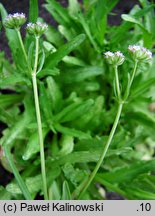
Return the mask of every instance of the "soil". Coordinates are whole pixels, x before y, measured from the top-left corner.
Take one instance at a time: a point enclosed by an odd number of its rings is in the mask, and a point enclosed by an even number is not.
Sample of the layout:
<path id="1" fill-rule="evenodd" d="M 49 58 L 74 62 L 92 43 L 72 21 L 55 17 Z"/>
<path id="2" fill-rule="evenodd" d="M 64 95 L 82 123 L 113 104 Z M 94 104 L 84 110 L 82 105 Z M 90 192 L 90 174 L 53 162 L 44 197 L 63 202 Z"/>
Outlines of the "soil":
<path id="1" fill-rule="evenodd" d="M 115 16 L 111 15 L 109 15 L 108 20 L 109 24 L 112 25 L 118 25 L 121 21 L 121 14 L 124 13 L 128 13 L 132 7 L 136 4 L 138 4 L 138 0 L 129 0 L 131 1 L 124 0 L 120 0 L 119 2 L 113 10 L 112 13 L 116 15 Z M 0 3 L 2 3 L 6 9 L 8 13 L 21 12 L 28 14 L 29 2 L 28 0 L 27 1 L 11 0 L 1 0 Z M 48 13 L 47 12 L 43 6 L 45 2 L 45 0 L 39 0 L 39 13 L 40 17 L 44 18 L 45 21 L 57 27 L 57 23 L 52 19 L 50 14 Z M 0 51 L 4 51 L 7 57 L 10 58 L 10 52 L 5 35 L 4 30 L 3 28 L 1 35 L 0 36 Z M 1 185 L 5 186 L 11 179 L 13 175 L 4 170 L 2 166 L 0 164 L 0 185 Z M 107 192 L 107 199 L 114 200 L 112 199 L 118 200 L 123 198 L 115 193 L 111 192 Z M 57 1 L 59 2 L 65 7 L 67 6 L 68 2 L 67 0 L 61 0 Z M 6 126 L 1 123 L 0 124 L 0 132 L 5 128 L 5 127 Z M 80 3 L 83 0 L 79 0 Z M 38 200 L 41 197 L 37 197 Z"/>

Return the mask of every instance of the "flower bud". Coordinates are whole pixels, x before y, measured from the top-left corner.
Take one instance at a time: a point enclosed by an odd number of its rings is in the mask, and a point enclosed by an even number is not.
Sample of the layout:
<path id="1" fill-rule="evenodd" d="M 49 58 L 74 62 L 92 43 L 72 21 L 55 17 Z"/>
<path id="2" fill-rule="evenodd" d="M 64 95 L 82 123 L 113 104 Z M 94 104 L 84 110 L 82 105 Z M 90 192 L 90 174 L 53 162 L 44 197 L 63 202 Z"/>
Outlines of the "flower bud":
<path id="1" fill-rule="evenodd" d="M 125 59 L 124 55 L 119 51 L 112 53 L 114 52 L 107 51 L 109 52 L 104 53 L 106 59 L 108 63 L 108 64 L 116 66 L 118 66 L 122 64 L 123 64 L 123 63 Z"/>
<path id="2" fill-rule="evenodd" d="M 39 22 L 35 22 L 37 23 L 28 23 L 26 29 L 29 34 L 37 36 L 40 36 L 47 30 L 48 26 L 47 24 Z"/>
<path id="3" fill-rule="evenodd" d="M 13 13 L 15 14 L 10 14 L 5 18 L 4 22 L 4 26 L 7 28 L 12 29 L 19 28 L 26 22 L 26 18 L 24 13 Z"/>
<path id="4" fill-rule="evenodd" d="M 152 58 L 152 53 L 147 49 L 141 46 L 135 45 L 129 45 L 128 50 L 133 59 L 136 60 L 145 62 L 149 62 Z"/>

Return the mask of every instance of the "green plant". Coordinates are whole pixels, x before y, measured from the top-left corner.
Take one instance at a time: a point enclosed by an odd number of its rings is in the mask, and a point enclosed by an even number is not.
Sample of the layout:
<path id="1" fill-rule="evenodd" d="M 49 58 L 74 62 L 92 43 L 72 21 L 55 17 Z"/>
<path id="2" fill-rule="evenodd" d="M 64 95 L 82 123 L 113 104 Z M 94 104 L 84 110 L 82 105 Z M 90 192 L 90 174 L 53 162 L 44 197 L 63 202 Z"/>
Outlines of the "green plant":
<path id="1" fill-rule="evenodd" d="M 0 187 L 0 199 L 35 199 L 38 193 L 46 199 L 103 199 L 103 190 L 113 191 L 128 199 L 154 199 L 154 185 L 155 181 L 154 174 L 155 161 L 153 156 L 155 144 L 154 140 L 155 116 L 154 112 L 149 111 L 153 109 L 154 95 L 154 57 L 152 64 L 148 64 L 148 60 L 152 58 L 151 52 L 147 50 L 143 46 L 153 51 L 155 41 L 154 24 L 154 5 L 146 1 L 139 1 L 141 6 L 135 5 L 129 14 L 122 14 L 122 23 L 118 26 L 109 26 L 106 19 L 119 0 L 106 1 L 84 1 L 81 6 L 77 0 L 69 0 L 69 8 L 63 8 L 56 0 L 46 0 L 45 7 L 58 23 L 58 30 L 48 24 L 48 30 L 42 29 L 42 19 L 38 19 L 38 6 L 37 1 L 30 1 L 30 7 L 27 31 L 26 36 L 21 36 L 20 31 L 21 25 L 26 21 L 22 14 L 22 22 L 16 22 L 15 30 L 6 28 L 6 34 L 12 55 L 12 63 L 5 59 L 4 54 L 0 54 L 0 87 L 2 91 L 0 95 L 0 121 L 6 124 L 6 128 L 1 139 L 1 162 L 7 171 L 14 173 L 15 178 L 5 187 Z M 5 22 L 7 14 L 4 8 L 1 4 L 0 9 L 3 23 L 8 27 Z M 38 37 L 38 29 L 43 32 L 45 37 Z M 6 94 L 2 93 L 6 89 L 11 91 Z M 11 16 L 11 26 L 14 20 Z M 135 46 L 128 46 L 132 44 L 140 44 Z M 43 169 L 40 175 L 40 165 Z M 107 51 L 113 49 L 114 53 Z M 40 151 L 42 155 L 41 160 L 39 154 Z M 102 57 L 105 52 L 105 59 Z M 39 148 L 39 139 L 41 144 Z"/>

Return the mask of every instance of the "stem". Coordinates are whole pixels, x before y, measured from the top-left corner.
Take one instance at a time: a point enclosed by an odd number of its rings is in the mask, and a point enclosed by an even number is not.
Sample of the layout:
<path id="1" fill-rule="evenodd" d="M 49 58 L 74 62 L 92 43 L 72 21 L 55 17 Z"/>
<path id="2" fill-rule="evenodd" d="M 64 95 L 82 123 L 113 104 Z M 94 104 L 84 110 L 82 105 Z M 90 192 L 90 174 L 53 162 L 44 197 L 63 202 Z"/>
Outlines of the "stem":
<path id="1" fill-rule="evenodd" d="M 130 89 L 133 82 L 137 68 L 138 62 L 139 61 L 135 60 L 134 68 L 133 71 L 129 85 L 129 87 Z"/>
<path id="2" fill-rule="evenodd" d="M 132 74 L 131 78 L 126 88 L 125 94 L 124 95 L 123 100 L 126 101 L 129 95 L 130 90 L 134 79 L 138 64 L 138 62 L 136 59 L 135 62 Z"/>
<path id="3" fill-rule="evenodd" d="M 39 101 L 38 93 L 37 82 L 36 76 L 38 60 L 39 44 L 39 37 L 36 37 L 36 44 L 35 57 L 34 70 L 33 68 L 32 78 L 34 94 L 35 104 L 36 113 L 38 129 L 39 140 L 40 148 L 41 167 L 41 171 L 42 175 L 43 185 L 44 199 L 47 200 L 48 198 L 47 186 L 46 175 L 45 161 L 44 146 L 43 137 L 42 126 L 40 110 Z"/>
<path id="4" fill-rule="evenodd" d="M 4 152 L 7 159 L 12 170 L 15 177 L 22 192 L 26 200 L 32 200 L 31 194 L 30 193 L 25 183 L 19 173 L 18 170 L 15 165 L 11 154 L 10 149 L 7 145 L 4 145 Z"/>
<path id="5" fill-rule="evenodd" d="M 119 81 L 118 74 L 118 66 L 116 66 L 118 65 L 114 66 L 115 76 L 116 87 L 118 99 L 120 99 L 121 96 L 120 91 Z"/>
<path id="6" fill-rule="evenodd" d="M 91 183 L 99 169 L 105 157 L 111 143 L 113 138 L 118 124 L 121 114 L 123 106 L 123 103 L 119 103 L 119 104 L 116 117 L 112 128 L 106 144 L 102 152 L 99 160 L 98 163 L 97 163 L 95 168 L 88 179 L 83 189 L 78 198 L 79 199 L 83 196 L 85 192 Z"/>
<path id="7" fill-rule="evenodd" d="M 25 58 L 26 62 L 28 62 L 28 59 L 25 49 L 21 35 L 20 31 L 21 30 L 17 29 L 16 30 L 20 44 Z"/>

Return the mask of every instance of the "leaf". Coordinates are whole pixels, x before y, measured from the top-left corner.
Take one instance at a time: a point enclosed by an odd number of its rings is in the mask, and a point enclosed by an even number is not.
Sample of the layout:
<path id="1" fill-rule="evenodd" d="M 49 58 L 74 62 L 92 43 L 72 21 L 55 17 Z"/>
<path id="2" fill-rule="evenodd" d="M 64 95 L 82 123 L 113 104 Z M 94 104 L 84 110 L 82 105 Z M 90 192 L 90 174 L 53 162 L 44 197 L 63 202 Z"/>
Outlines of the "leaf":
<path id="1" fill-rule="evenodd" d="M 2 145 L 6 145 L 11 146 L 15 141 L 18 137 L 20 133 L 21 134 L 24 131 L 27 125 L 30 121 L 30 119 L 27 115 L 23 115 L 19 117 L 16 121 L 12 128 L 9 129 L 6 134 L 2 137 L 4 139 L 1 139 L 1 143 Z"/>
<path id="2" fill-rule="evenodd" d="M 85 62 L 82 60 L 76 57 L 70 56 L 65 56 L 63 59 L 64 62 L 68 64 L 80 66 L 85 66 Z"/>
<path id="3" fill-rule="evenodd" d="M 7 107 L 15 104 L 21 102 L 22 98 L 23 100 L 23 95 L 13 94 L 1 95 L 0 93 L 0 104 L 1 108 Z"/>
<path id="4" fill-rule="evenodd" d="M 56 181 L 54 180 L 52 183 L 51 187 L 50 185 L 49 194 L 49 199 L 52 200 L 60 200 L 61 197 L 59 187 Z"/>
<path id="5" fill-rule="evenodd" d="M 46 39 L 50 42 L 58 47 L 63 45 L 64 43 L 63 39 L 61 35 L 54 27 L 50 26 L 48 26 L 48 29 L 45 33 Z"/>
<path id="6" fill-rule="evenodd" d="M 102 174 L 97 174 L 101 177 L 105 176 L 104 177 L 104 179 L 109 182 L 115 184 L 119 184 L 123 183 L 124 184 L 130 182 L 139 175 L 145 173 L 147 173 L 154 170 L 155 162 L 155 160 L 152 160 L 148 161 L 141 161 L 135 162 L 129 166 L 127 166 L 123 168 L 118 169 L 114 171 L 112 171 L 108 173 L 104 173 L 104 175 Z"/>
<path id="7" fill-rule="evenodd" d="M 0 80 L 0 89 L 5 88 L 10 88 L 10 86 L 13 86 L 20 83 L 20 84 L 23 83 L 27 85 L 30 85 L 30 81 L 24 77 L 23 77 L 20 75 L 11 75 L 9 76 L 4 78 Z"/>
<path id="8" fill-rule="evenodd" d="M 68 183 L 69 182 L 65 181 L 63 182 L 62 195 L 61 200 L 71 200 L 72 198 L 71 199 L 71 194 Z"/>
<path id="9" fill-rule="evenodd" d="M 37 76 L 39 79 L 43 78 L 47 76 L 56 76 L 60 74 L 60 70 L 57 68 L 53 68 L 51 69 L 42 69 L 37 75 Z"/>
<path id="10" fill-rule="evenodd" d="M 79 130 L 77 130 L 73 128 L 68 128 L 56 123 L 55 122 L 54 127 L 57 131 L 62 133 L 63 134 L 68 135 L 79 138 L 80 139 L 87 139 L 92 137 L 90 135 Z"/>
<path id="11" fill-rule="evenodd" d="M 68 163 L 66 163 L 62 168 L 63 171 L 66 178 L 71 181 L 74 186 L 76 187 L 78 186 L 77 184 L 81 182 L 86 176 L 86 171 L 82 170 L 81 170 L 78 168 L 74 168 L 72 164 Z"/>
<path id="12" fill-rule="evenodd" d="M 139 96 L 144 94 L 150 87 L 152 85 L 155 83 L 155 78 L 151 78 L 151 79 L 144 81 L 134 89 L 131 93 L 131 99 L 134 99 Z"/>
<path id="13" fill-rule="evenodd" d="M 86 114 L 94 103 L 94 100 L 92 99 L 88 99 L 88 100 L 82 103 L 74 103 L 66 107 L 59 113 L 55 116 L 54 115 L 54 120 L 58 122 L 62 122 L 60 123 L 72 121 L 80 117 L 82 112 L 82 114 L 83 116 L 85 112 Z"/>
<path id="14" fill-rule="evenodd" d="M 61 108 L 62 104 L 62 93 L 59 86 L 54 79 L 55 78 L 49 77 L 47 77 L 46 81 L 47 83 L 48 93 L 51 105 L 52 108 L 54 112 L 58 112 Z"/>
<path id="15" fill-rule="evenodd" d="M 38 137 L 38 133 L 37 132 L 33 134 L 29 137 L 29 138 L 28 142 L 26 146 L 26 148 L 22 157 L 25 161 L 30 159 L 37 153 L 38 153 L 40 149 Z M 43 129 L 43 137 L 44 139 L 47 133 L 48 133 L 48 129 Z"/>
<path id="16" fill-rule="evenodd" d="M 37 71 L 37 74 L 40 73 L 41 69 L 42 70 L 45 60 L 45 54 L 44 50 L 42 50 L 42 54 L 39 64 Z"/>
<path id="17" fill-rule="evenodd" d="M 38 17 L 38 0 L 30 0 L 29 3 L 29 22 L 35 23 L 37 21 Z"/>
<path id="18" fill-rule="evenodd" d="M 61 6 L 62 5 L 54 0 L 45 0 L 49 3 L 46 6 L 45 4 L 46 9 L 50 12 L 57 22 L 58 21 L 60 23 L 65 24 L 69 24 L 70 22 L 70 20 L 67 9 Z"/>
<path id="19" fill-rule="evenodd" d="M 65 73 L 62 73 L 60 79 L 64 81 L 63 82 L 67 84 L 79 82 L 84 81 L 86 79 L 87 79 L 101 75 L 105 72 L 104 71 L 103 67 L 95 66 L 87 66 L 85 67 L 79 67 L 68 69 L 67 70 Z"/>
<path id="20" fill-rule="evenodd" d="M 155 120 L 153 116 L 152 117 L 150 113 L 150 115 L 147 113 L 139 111 L 136 112 L 128 113 L 127 118 L 132 119 L 132 121 L 134 121 L 135 123 L 135 121 L 147 128 L 147 131 L 145 131 L 151 135 L 149 136 L 153 136 L 154 138 L 154 132 L 153 132 L 155 129 Z"/>
<path id="21" fill-rule="evenodd" d="M 44 68 L 50 68 L 54 67 L 67 55 L 72 51 L 78 47 L 85 39 L 85 35 L 83 34 L 81 34 L 77 36 L 66 44 L 62 46 L 54 53 L 50 54 L 47 58 L 45 62 Z"/>
<path id="22" fill-rule="evenodd" d="M 0 200 L 11 200 L 11 195 L 4 187 L 0 186 Z"/>
<path id="23" fill-rule="evenodd" d="M 34 44 L 35 46 L 34 41 L 32 41 L 28 49 L 28 64 L 31 69 L 32 67 L 32 66 L 34 63 L 34 46 L 35 48 Z"/>
<path id="24" fill-rule="evenodd" d="M 30 191 L 32 195 L 33 193 L 37 194 L 40 191 L 42 190 L 42 177 L 39 173 L 39 175 L 36 175 L 32 177 L 27 177 L 25 180 L 27 186 L 29 191 Z M 48 173 L 50 173 L 47 177 L 47 181 L 48 185 L 51 184 L 52 181 L 59 176 L 60 172 L 60 168 L 59 167 L 55 167 L 55 169 L 51 170 L 53 171 Z M 13 194 L 21 194 L 21 191 L 19 187 L 16 183 L 9 183 L 6 188 L 7 191 Z"/>
<path id="25" fill-rule="evenodd" d="M 60 142 L 61 148 L 61 149 L 58 154 L 58 156 L 64 156 L 69 154 L 73 151 L 74 145 L 74 138 L 72 136 L 68 135 L 63 135 L 61 138 Z"/>
<path id="26" fill-rule="evenodd" d="M 77 17 L 80 10 L 81 12 L 80 8 L 80 5 L 78 1 L 76 0 L 69 0 L 69 6 L 68 7 L 69 15 L 75 19 L 77 19 Z"/>
<path id="27" fill-rule="evenodd" d="M 137 19 L 130 15 L 124 14 L 121 15 L 121 16 L 123 20 L 133 23 L 138 24 L 141 28 L 145 29 L 141 23 L 141 22 L 137 20 Z"/>

